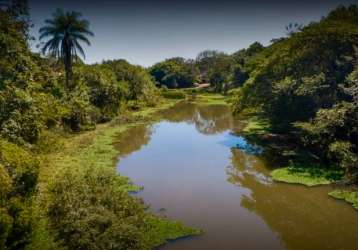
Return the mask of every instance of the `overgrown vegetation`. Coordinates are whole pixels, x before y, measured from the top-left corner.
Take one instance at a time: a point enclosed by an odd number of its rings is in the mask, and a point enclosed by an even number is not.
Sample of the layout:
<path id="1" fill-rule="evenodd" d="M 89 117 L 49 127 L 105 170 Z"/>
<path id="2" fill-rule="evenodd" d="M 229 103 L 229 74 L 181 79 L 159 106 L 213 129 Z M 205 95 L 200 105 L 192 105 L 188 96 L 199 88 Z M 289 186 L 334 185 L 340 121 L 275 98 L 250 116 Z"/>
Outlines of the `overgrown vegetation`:
<path id="1" fill-rule="evenodd" d="M 139 190 L 126 179 L 116 174 L 113 159 L 118 154 L 113 145 L 118 133 L 126 129 L 128 125 L 117 124 L 120 120 L 126 120 L 130 111 L 140 110 L 140 118 L 151 113 L 147 110 L 161 102 L 161 97 L 150 74 L 142 67 L 132 65 L 123 60 L 105 62 L 101 64 L 89 65 L 82 63 L 76 53 L 84 54 L 79 42 L 90 43 L 84 35 L 91 35 L 88 21 L 79 19 L 80 14 L 76 12 L 65 12 L 58 10 L 52 19 L 46 21 L 47 26 L 41 29 L 42 37 L 49 37 L 42 51 L 51 53 L 42 55 L 31 52 L 28 46 L 28 27 L 30 26 L 26 1 L 14 1 L 0 9 L 0 179 L 0 249 L 149 249 L 164 243 L 170 239 L 199 233 L 201 232 L 153 215 L 140 200 L 129 195 L 128 191 Z M 97 125 L 114 120 L 113 125 Z M 73 34 L 66 33 L 69 28 Z"/>
<path id="2" fill-rule="evenodd" d="M 31 205 L 31 198 L 35 191 L 37 182 L 39 167 L 39 161 L 27 151 L 12 143 L 1 140 L 0 143 L 0 178 L 1 182 L 0 193 L 0 248 L 3 249 L 7 248 L 12 249 L 22 249 L 29 243 L 32 230 Z"/>
<path id="3" fill-rule="evenodd" d="M 113 166 L 113 158 L 117 153 L 113 146 L 115 136 L 129 126 L 117 123 L 123 120 L 129 123 L 127 113 L 136 111 L 139 118 L 146 117 L 162 99 L 183 99 L 202 90 L 195 88 L 184 90 L 170 90 L 166 89 L 195 87 L 197 83 L 210 83 L 210 87 L 204 91 L 228 94 L 235 113 L 253 114 L 243 132 L 256 135 L 265 141 L 280 140 L 279 146 L 285 143 L 285 148 L 275 147 L 275 151 L 293 165 L 271 172 L 275 180 L 310 185 L 326 184 L 338 180 L 343 175 L 346 184 L 358 184 L 358 6 L 339 7 L 320 21 L 290 30 L 287 37 L 276 39 L 267 48 L 256 42 L 247 48 L 230 55 L 217 51 L 204 51 L 194 60 L 172 58 L 156 64 L 148 69 L 120 60 L 106 61 L 100 64 L 86 65 L 78 57 L 84 54 L 80 42 L 89 43 L 88 37 L 93 35 L 87 22 L 76 12 L 57 11 L 41 30 L 42 38 L 50 38 L 43 45 L 43 54 L 31 52 L 28 45 L 30 25 L 26 1 L 12 1 L 0 8 L 0 241 L 0 249 L 74 249 L 147 249 L 163 244 L 166 240 L 201 232 L 155 216 L 136 198 L 129 196 L 128 191 L 136 188 L 126 179 L 117 175 Z M 227 100 L 218 94 L 202 94 L 197 97 L 199 102 L 209 104 L 225 104 Z M 330 195 L 357 205 L 357 191 L 334 191 Z M 303 168 L 299 158 L 303 156 L 314 160 Z"/>
<path id="4" fill-rule="evenodd" d="M 269 122 L 271 138 L 282 138 L 287 141 L 285 146 L 292 145 L 291 150 L 296 151 L 287 160 L 297 161 L 303 149 L 306 157 L 311 156 L 314 165 L 318 165 L 326 173 L 325 168 L 339 167 L 345 171 L 344 180 L 348 183 L 357 183 L 358 169 L 358 97 L 357 93 L 358 79 L 357 49 L 358 45 L 358 7 L 353 5 L 348 7 L 339 7 L 330 13 L 319 22 L 313 22 L 305 27 L 301 26 L 289 33 L 287 37 L 274 40 L 270 46 L 263 48 L 246 62 L 244 68 L 248 76 L 242 87 L 235 91 L 231 99 L 235 113 L 244 112 L 248 109 L 257 111 L 258 116 Z M 273 171 L 274 177 L 291 181 L 295 174 L 290 177 L 286 175 L 291 168 Z M 320 183 L 327 182 L 321 179 Z"/>
<path id="5" fill-rule="evenodd" d="M 189 88 L 201 83 L 204 84 L 210 84 L 209 90 L 213 92 L 226 94 L 228 90 L 241 86 L 248 79 L 248 73 L 246 68 L 246 64 L 251 58 L 262 50 L 263 50 L 263 46 L 259 43 L 255 42 L 247 49 L 242 49 L 231 55 L 218 51 L 207 50 L 199 53 L 195 60 L 190 59 L 186 61 L 184 58 L 178 57 L 167 59 L 152 66 L 149 70 L 150 74 L 154 77 L 158 86 L 164 86 L 168 88 Z"/>
<path id="6" fill-rule="evenodd" d="M 186 98 L 186 94 L 182 91 L 178 90 L 169 90 L 163 89 L 162 94 L 163 97 L 170 99 L 184 99 Z"/>
<path id="7" fill-rule="evenodd" d="M 302 184 L 307 186 L 311 186 L 324 185 L 329 184 L 341 179 L 343 174 L 343 171 L 332 169 L 323 169 L 316 166 L 294 166 L 289 167 L 281 168 L 272 171 L 271 175 L 274 180 L 277 181 L 295 184 Z"/>

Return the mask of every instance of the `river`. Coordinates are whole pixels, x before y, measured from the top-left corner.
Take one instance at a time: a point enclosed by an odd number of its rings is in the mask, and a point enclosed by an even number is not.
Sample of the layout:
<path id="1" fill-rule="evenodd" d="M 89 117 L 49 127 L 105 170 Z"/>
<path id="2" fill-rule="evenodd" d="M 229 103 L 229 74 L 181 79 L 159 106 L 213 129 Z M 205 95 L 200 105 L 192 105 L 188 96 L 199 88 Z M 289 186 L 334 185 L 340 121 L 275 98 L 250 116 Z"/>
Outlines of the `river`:
<path id="1" fill-rule="evenodd" d="M 181 103 L 162 113 L 158 122 L 133 127 L 121 135 L 117 147 L 121 153 L 117 168 L 121 175 L 127 176 L 137 185 L 145 187 L 139 194 L 154 212 L 182 222 L 189 226 L 202 229 L 206 232 L 202 236 L 180 239 L 169 243 L 159 248 L 168 250 L 185 249 L 205 250 L 218 249 L 241 249 L 245 250 L 256 249 L 290 249 L 294 250 L 357 249 L 358 229 L 358 213 L 349 205 L 331 198 L 326 194 L 333 188 L 328 186 L 311 188 L 299 185 L 292 185 L 273 182 L 269 175 L 271 167 L 260 155 L 262 150 L 259 146 L 250 144 L 240 133 L 243 123 L 232 116 L 228 107 L 223 105 L 201 105 L 190 103 Z"/>

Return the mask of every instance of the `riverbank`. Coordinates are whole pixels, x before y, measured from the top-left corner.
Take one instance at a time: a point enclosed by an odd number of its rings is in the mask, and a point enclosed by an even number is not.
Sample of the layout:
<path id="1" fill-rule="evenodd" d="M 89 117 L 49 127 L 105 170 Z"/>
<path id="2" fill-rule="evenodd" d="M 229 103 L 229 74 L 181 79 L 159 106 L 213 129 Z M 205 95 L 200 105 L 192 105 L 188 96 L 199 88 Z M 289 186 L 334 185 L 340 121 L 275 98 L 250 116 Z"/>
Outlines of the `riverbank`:
<path id="1" fill-rule="evenodd" d="M 115 167 L 119 153 L 115 146 L 119 135 L 134 126 L 155 119 L 155 114 L 176 104 L 177 100 L 165 99 L 163 102 L 152 108 L 148 107 L 137 111 L 127 112 L 120 117 L 109 123 L 98 125 L 95 130 L 75 134 L 59 136 L 56 142 L 59 147 L 55 151 L 38 155 L 41 160 L 39 176 L 38 192 L 34 200 L 33 210 L 36 216 L 32 243 L 28 249 L 59 249 L 63 246 L 57 240 L 63 236 L 65 227 L 79 231 L 82 238 L 88 229 L 64 225 L 60 228 L 51 221 L 51 209 L 58 208 L 59 205 L 77 206 L 77 210 L 86 210 L 87 202 L 83 200 L 79 202 L 69 201 L 62 201 L 58 199 L 66 198 L 57 193 L 59 187 L 66 187 L 63 193 L 67 196 L 83 196 L 85 200 L 93 190 L 101 190 L 100 185 L 107 185 L 106 189 L 113 189 L 112 196 L 128 196 L 122 199 L 132 205 L 124 210 L 133 209 L 132 216 L 142 217 L 134 223 L 128 222 L 139 226 L 137 230 L 146 246 L 152 248 L 163 244 L 167 241 L 186 236 L 200 234 L 202 231 L 186 227 L 180 223 L 156 216 L 146 211 L 145 206 L 141 205 L 134 199 L 129 198 L 129 191 L 138 191 L 139 187 L 134 186 L 127 178 L 117 175 Z M 63 215 L 62 219 L 66 220 L 70 224 L 80 223 L 83 218 L 77 215 Z M 92 196 L 99 200 L 104 198 L 100 193 L 93 193 Z M 101 182 L 101 177 L 108 178 L 112 181 Z M 80 191 L 85 185 L 89 190 Z M 89 182 L 88 177 L 98 180 Z M 112 203 L 117 200 L 107 197 Z M 97 207 L 103 207 L 103 204 L 96 204 Z M 70 181 L 76 179 L 76 184 Z M 111 209 L 106 208 L 108 213 Z"/>
<path id="2" fill-rule="evenodd" d="M 169 250 L 184 249 L 235 249 L 238 245 L 244 249 L 286 249 L 323 249 L 344 247 L 348 249 L 354 245 L 357 228 L 357 212 L 342 202 L 333 200 L 326 194 L 334 189 L 330 186 L 321 186 L 310 188 L 300 185 L 289 185 L 273 182 L 270 176 L 271 164 L 264 159 L 265 153 L 259 145 L 247 140 L 241 131 L 245 120 L 233 116 L 229 107 L 224 105 L 207 105 L 194 101 L 182 102 L 161 113 L 160 118 L 153 123 L 140 125 L 132 128 L 122 135 L 117 146 L 122 153 L 120 162 L 117 166 L 118 171 L 131 179 L 135 183 L 145 188 L 136 195 L 142 198 L 146 203 L 151 204 L 151 210 L 183 222 L 187 225 L 203 229 L 205 233 L 199 237 L 190 237 L 169 243 L 160 248 Z M 342 224 L 348 225 L 343 228 L 336 226 Z M 320 241 L 325 234 L 327 241 Z M 281 223 L 288 220 L 292 223 Z"/>
<path id="3" fill-rule="evenodd" d="M 318 166 L 317 163 L 309 162 L 289 161 L 286 166 L 274 166 L 275 169 L 271 171 L 271 177 L 274 181 L 284 183 L 302 185 L 309 187 L 313 187 L 323 185 L 333 185 L 342 180 L 344 173 L 343 169 L 334 168 Z M 253 113 L 248 115 L 247 116 L 246 124 L 242 131 L 245 135 L 253 138 L 265 144 L 265 147 L 271 147 L 275 150 L 281 153 L 275 155 L 283 158 L 295 154 L 292 150 L 285 148 L 285 135 L 279 135 L 271 134 L 270 130 L 270 126 L 268 122 Z M 328 195 L 336 199 L 342 200 L 351 204 L 354 208 L 358 209 L 358 192 L 351 189 L 348 185 L 342 189 L 338 189 L 331 192 Z"/>
<path id="4" fill-rule="evenodd" d="M 343 169 L 331 168 L 322 168 L 314 164 L 300 164 L 291 162 L 286 166 L 277 167 L 277 168 L 271 171 L 271 177 L 274 181 L 284 183 L 302 185 L 309 187 L 313 187 L 323 185 L 332 185 L 342 180 L 344 173 Z M 264 138 L 265 143 L 268 144 L 272 143 L 272 140 L 276 140 L 275 135 L 270 133 L 271 128 L 268 121 L 256 115 L 254 111 L 252 112 L 248 112 L 244 115 L 245 125 L 241 132 L 250 137 L 261 140 Z M 211 105 L 229 105 L 229 98 L 220 94 L 200 93 L 192 93 L 192 89 L 183 89 L 184 92 L 197 103 Z M 348 186 L 344 188 L 332 191 L 328 195 L 336 199 L 342 200 L 350 204 L 355 208 L 358 209 L 358 191 L 352 190 Z"/>

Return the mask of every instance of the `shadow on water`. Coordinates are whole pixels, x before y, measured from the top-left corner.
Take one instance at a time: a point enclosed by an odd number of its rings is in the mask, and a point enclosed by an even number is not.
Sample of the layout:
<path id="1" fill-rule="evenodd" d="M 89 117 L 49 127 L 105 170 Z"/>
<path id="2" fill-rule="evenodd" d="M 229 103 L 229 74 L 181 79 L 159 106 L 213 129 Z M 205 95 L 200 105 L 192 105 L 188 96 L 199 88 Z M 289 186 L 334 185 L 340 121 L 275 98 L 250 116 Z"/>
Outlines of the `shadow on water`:
<path id="1" fill-rule="evenodd" d="M 120 157 L 123 157 L 141 149 L 141 148 L 149 143 L 151 136 L 153 132 L 153 127 L 148 125 L 141 124 L 133 127 L 130 127 L 126 133 L 121 133 L 118 137 L 118 139 L 114 146 L 119 149 L 120 155 Z"/>
<path id="2" fill-rule="evenodd" d="M 260 157 L 264 149 L 249 142 L 244 136 L 240 136 L 242 122 L 234 119 L 227 106 L 200 106 L 188 103 L 181 103 L 171 109 L 161 113 L 161 122 L 133 127 L 121 136 L 117 145 L 121 152 L 121 158 L 118 168 L 120 173 L 131 178 L 135 184 L 145 187 L 139 194 L 154 212 L 182 221 L 187 225 L 202 228 L 205 232 L 204 236 L 180 239 L 164 246 L 160 249 L 298 249 L 356 249 L 356 237 L 358 233 L 358 213 L 350 207 L 327 197 L 330 187 L 307 188 L 303 186 L 274 183 L 270 178 L 268 162 Z"/>
<path id="3" fill-rule="evenodd" d="M 232 159 L 232 165 L 227 168 L 228 180 L 235 185 L 246 188 L 250 190 L 250 195 L 244 195 L 241 201 L 241 205 L 251 211 L 260 216 L 272 230 L 278 232 L 282 241 L 287 249 L 356 249 L 355 242 L 358 231 L 358 213 L 349 207 L 328 197 L 327 194 L 330 189 L 329 187 L 322 187 L 310 188 L 298 185 L 290 185 L 273 183 L 267 177 L 269 173 L 266 167 L 260 159 L 256 159 L 238 150 L 233 150 Z"/>

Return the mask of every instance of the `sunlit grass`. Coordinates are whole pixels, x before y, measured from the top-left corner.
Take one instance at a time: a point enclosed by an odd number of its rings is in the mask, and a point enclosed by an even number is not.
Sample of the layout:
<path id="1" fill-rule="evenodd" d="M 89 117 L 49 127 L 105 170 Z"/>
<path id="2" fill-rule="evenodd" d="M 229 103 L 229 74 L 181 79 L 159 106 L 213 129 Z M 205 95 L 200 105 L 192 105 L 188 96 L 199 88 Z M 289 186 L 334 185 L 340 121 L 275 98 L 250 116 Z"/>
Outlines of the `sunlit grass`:
<path id="1" fill-rule="evenodd" d="M 309 186 L 325 185 L 330 184 L 342 178 L 344 172 L 340 170 L 330 169 L 326 169 L 313 166 L 292 165 L 292 166 L 277 169 L 272 171 L 271 175 L 274 181 L 296 184 L 300 184 L 304 185 Z"/>
<path id="2" fill-rule="evenodd" d="M 263 134 L 267 132 L 270 128 L 269 122 L 266 120 L 257 116 L 251 116 L 247 121 L 247 123 L 242 132 L 249 134 Z"/>
<path id="3" fill-rule="evenodd" d="M 168 90 L 162 91 L 162 96 L 169 99 L 185 99 L 186 97 L 186 93 L 185 95 L 184 91 L 176 89 L 171 89 L 173 90 Z"/>
<path id="4" fill-rule="evenodd" d="M 194 102 L 199 104 L 212 105 L 228 105 L 227 101 L 227 97 L 224 96 L 220 94 L 208 93 L 199 93 L 201 94 L 196 94 L 195 97 Z"/>
<path id="5" fill-rule="evenodd" d="M 358 209 L 358 191 L 342 190 L 335 190 L 331 192 L 330 191 L 329 195 L 334 198 L 338 199 L 343 200 L 351 204 L 356 209 Z"/>

